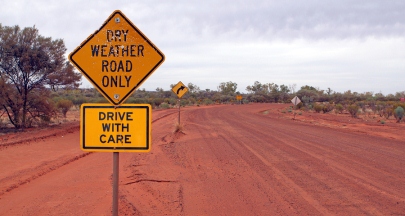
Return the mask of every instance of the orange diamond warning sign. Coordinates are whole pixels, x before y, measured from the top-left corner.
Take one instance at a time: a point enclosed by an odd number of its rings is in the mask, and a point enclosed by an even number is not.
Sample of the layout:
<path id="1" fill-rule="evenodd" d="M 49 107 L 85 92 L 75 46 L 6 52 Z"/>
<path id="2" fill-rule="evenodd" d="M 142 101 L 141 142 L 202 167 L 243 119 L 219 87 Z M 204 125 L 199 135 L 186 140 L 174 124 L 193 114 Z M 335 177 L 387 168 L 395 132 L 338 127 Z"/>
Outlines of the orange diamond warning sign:
<path id="1" fill-rule="evenodd" d="M 163 53 L 120 11 L 116 9 L 109 17 L 101 27 L 101 28 L 91 35 L 78 47 L 69 55 L 69 59 L 81 72 L 106 98 L 110 102 L 115 105 L 119 105 L 125 101 L 163 62 L 165 58 Z"/>
<path id="2" fill-rule="evenodd" d="M 172 88 L 172 91 L 179 97 L 177 98 L 182 98 L 183 95 L 188 92 L 188 88 L 180 81 Z"/>

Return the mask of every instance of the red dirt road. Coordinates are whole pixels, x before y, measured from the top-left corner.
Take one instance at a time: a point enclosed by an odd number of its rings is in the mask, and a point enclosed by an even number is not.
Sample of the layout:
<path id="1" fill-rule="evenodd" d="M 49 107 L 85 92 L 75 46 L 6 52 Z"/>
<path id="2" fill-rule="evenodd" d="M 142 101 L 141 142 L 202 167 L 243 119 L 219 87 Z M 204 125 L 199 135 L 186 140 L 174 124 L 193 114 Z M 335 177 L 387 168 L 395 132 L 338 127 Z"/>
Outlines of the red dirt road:
<path id="1" fill-rule="evenodd" d="M 120 153 L 120 215 L 405 215 L 405 143 L 403 126 L 354 125 L 347 123 L 326 123 L 318 119 L 308 121 L 315 116 L 298 116 L 295 121 L 280 112 L 287 105 L 263 104 L 248 105 L 232 105 L 187 108 L 182 109 L 181 120 L 184 125 L 184 134 L 173 134 L 174 124 L 177 120 L 177 110 L 153 111 L 152 149 L 151 153 Z M 111 181 L 112 169 L 112 153 L 83 153 L 79 147 L 79 130 L 76 123 L 52 129 L 0 136 L 0 215 L 111 215 L 112 191 Z"/>

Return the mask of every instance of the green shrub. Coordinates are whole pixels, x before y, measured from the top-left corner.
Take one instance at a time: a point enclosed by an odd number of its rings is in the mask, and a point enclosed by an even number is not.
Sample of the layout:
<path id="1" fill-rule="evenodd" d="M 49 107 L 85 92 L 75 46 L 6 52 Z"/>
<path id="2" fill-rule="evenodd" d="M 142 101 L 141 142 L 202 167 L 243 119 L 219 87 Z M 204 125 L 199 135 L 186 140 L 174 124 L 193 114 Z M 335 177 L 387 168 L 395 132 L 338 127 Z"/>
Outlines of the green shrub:
<path id="1" fill-rule="evenodd" d="M 169 109 L 170 107 L 171 106 L 167 103 L 165 102 L 160 104 L 160 108 L 165 109 Z"/>
<path id="2" fill-rule="evenodd" d="M 344 108 L 343 109 L 343 105 L 341 104 L 337 104 L 335 107 L 335 112 L 338 113 L 342 113 Z"/>
<path id="3" fill-rule="evenodd" d="M 389 119 L 390 115 L 391 117 L 392 115 L 394 112 L 394 111 L 392 107 L 387 107 L 383 110 L 384 116 L 386 119 Z"/>
<path id="4" fill-rule="evenodd" d="M 203 103 L 205 104 L 203 105 L 209 105 L 213 104 L 213 101 L 212 100 L 207 98 L 208 99 L 204 99 Z"/>
<path id="5" fill-rule="evenodd" d="M 182 99 L 180 102 L 181 106 L 184 107 L 189 104 L 188 100 Z"/>
<path id="6" fill-rule="evenodd" d="M 323 105 L 322 110 L 324 113 L 327 113 L 333 110 L 334 108 L 335 107 L 331 104 L 325 104 L 327 105 Z"/>
<path id="7" fill-rule="evenodd" d="M 164 101 L 164 99 L 163 98 L 153 98 L 152 101 L 154 107 L 159 107 L 161 103 L 162 104 Z"/>
<path id="8" fill-rule="evenodd" d="M 351 105 L 349 105 L 348 108 L 347 108 L 349 112 L 353 118 L 357 117 L 357 115 L 359 111 L 359 107 L 357 105 L 353 104 Z"/>
<path id="9" fill-rule="evenodd" d="M 296 105 L 296 109 L 300 109 L 304 106 L 302 102 L 300 102 L 300 103 Z"/>
<path id="10" fill-rule="evenodd" d="M 320 113 L 323 109 L 323 105 L 317 104 L 315 104 L 314 107 L 315 112 Z"/>
<path id="11" fill-rule="evenodd" d="M 132 101 L 131 102 L 131 103 L 140 104 L 147 104 L 148 102 L 148 100 L 144 98 L 136 98 Z"/>
<path id="12" fill-rule="evenodd" d="M 403 108 L 400 106 L 398 106 L 394 111 L 395 118 L 396 118 L 398 123 L 401 121 L 404 115 L 404 108 Z"/>

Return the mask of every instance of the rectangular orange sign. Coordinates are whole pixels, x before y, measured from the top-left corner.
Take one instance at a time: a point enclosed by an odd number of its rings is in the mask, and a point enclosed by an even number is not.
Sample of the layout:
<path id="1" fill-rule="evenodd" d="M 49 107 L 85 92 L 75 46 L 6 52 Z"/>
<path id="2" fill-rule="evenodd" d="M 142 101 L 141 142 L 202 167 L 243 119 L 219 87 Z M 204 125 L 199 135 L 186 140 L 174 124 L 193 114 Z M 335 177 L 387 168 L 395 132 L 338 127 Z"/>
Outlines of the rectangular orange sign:
<path id="1" fill-rule="evenodd" d="M 150 104 L 127 104 L 117 107 L 106 104 L 82 104 L 81 109 L 80 148 L 84 151 L 111 152 L 149 152 L 151 145 L 151 126 L 152 110 Z"/>

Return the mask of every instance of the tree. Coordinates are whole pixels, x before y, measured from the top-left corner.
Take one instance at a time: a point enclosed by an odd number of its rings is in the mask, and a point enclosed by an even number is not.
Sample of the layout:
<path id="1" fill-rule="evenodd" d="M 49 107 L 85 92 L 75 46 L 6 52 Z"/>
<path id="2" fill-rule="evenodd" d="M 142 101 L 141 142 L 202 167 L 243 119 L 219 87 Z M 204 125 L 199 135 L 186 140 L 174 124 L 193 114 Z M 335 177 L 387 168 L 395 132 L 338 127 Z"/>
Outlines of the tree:
<path id="1" fill-rule="evenodd" d="M 326 92 L 329 97 L 333 92 L 333 90 L 332 89 L 328 87 L 327 91 Z"/>
<path id="2" fill-rule="evenodd" d="M 302 99 L 303 103 L 307 106 L 314 102 L 318 101 L 319 96 L 318 93 L 317 89 L 311 86 L 309 86 L 305 85 L 307 86 L 302 86 L 300 90 L 296 92 L 296 95 L 300 98 Z"/>
<path id="3" fill-rule="evenodd" d="M 255 81 L 253 85 L 251 86 L 247 86 L 246 89 L 249 93 L 259 94 L 263 95 L 267 95 L 270 91 L 268 86 L 272 84 L 262 84 L 258 81 Z"/>
<path id="4" fill-rule="evenodd" d="M 188 83 L 188 84 L 187 86 L 191 94 L 198 93 L 200 90 L 200 88 L 196 85 L 192 83 Z"/>
<path id="5" fill-rule="evenodd" d="M 237 87 L 237 83 L 236 83 L 229 81 L 230 82 L 225 82 L 219 83 L 221 84 L 217 87 L 220 92 L 225 95 L 231 95 L 235 94 Z"/>
<path id="6" fill-rule="evenodd" d="M 28 126 L 27 117 L 36 118 L 32 111 L 36 107 L 44 107 L 34 103 L 47 103 L 47 100 L 33 100 L 38 97 L 37 93 L 42 95 L 44 91 L 49 91 L 49 86 L 53 89 L 60 87 L 73 88 L 78 87 L 81 77 L 66 60 L 65 56 L 66 48 L 62 39 L 51 40 L 53 38 L 41 36 L 35 26 L 22 29 L 18 26 L 10 27 L 0 25 L 0 90 L 1 104 L 5 110 L 11 123 L 17 128 L 24 128 Z"/>
<path id="7" fill-rule="evenodd" d="M 271 91 L 271 94 L 275 96 L 274 97 L 275 102 L 278 102 L 279 100 L 280 99 L 283 103 L 289 96 L 290 88 L 289 90 L 288 86 L 282 84 L 282 85 L 278 87 L 278 85 L 274 85 L 274 87 Z"/>
<path id="8" fill-rule="evenodd" d="M 295 84 L 289 85 L 289 89 L 292 94 L 295 94 L 295 90 L 297 86 L 297 84 L 293 83 Z"/>

